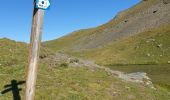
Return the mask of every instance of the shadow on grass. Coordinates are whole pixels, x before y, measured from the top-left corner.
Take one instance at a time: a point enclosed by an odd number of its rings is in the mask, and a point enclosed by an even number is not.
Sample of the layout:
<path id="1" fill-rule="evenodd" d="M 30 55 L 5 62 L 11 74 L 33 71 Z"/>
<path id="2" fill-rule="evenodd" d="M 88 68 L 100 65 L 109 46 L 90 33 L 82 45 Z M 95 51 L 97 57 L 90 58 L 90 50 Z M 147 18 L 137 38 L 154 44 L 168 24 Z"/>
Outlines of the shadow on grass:
<path id="1" fill-rule="evenodd" d="M 4 86 L 4 89 L 1 93 L 2 95 L 8 93 L 8 92 L 12 92 L 13 96 L 13 100 L 21 100 L 20 93 L 19 93 L 22 89 L 17 86 L 24 84 L 26 82 L 24 81 L 11 80 L 11 83 Z"/>

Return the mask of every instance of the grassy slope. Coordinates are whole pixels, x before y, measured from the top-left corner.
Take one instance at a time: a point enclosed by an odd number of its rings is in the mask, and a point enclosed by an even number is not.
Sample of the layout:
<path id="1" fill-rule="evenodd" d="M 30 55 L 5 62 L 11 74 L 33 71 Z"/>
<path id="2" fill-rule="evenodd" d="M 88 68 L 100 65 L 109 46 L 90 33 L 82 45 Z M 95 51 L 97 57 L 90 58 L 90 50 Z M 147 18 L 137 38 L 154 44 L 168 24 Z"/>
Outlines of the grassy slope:
<path id="1" fill-rule="evenodd" d="M 153 99 L 168 100 L 170 97 L 167 91 L 161 88 L 160 88 L 156 91 L 140 85 L 129 83 L 124 82 L 109 75 L 105 72 L 101 70 L 93 71 L 91 71 L 85 68 L 50 68 L 46 66 L 47 65 L 42 63 L 41 62 L 40 67 L 38 74 L 38 79 L 36 89 L 36 100 L 89 100 L 115 100 L 119 99 L 120 100 L 124 100 L 133 98 L 133 100 L 149 100 Z M 22 67 L 0 67 L 0 74 L 1 72 L 0 79 L 0 89 L 3 90 L 3 86 L 9 84 L 11 80 L 15 79 L 16 80 L 25 80 L 24 75 L 25 75 L 24 70 L 26 70 Z M 0 100 L 12 100 L 12 96 L 11 92 L 10 92 L 0 96 Z M 23 83 L 23 85 L 18 86 L 23 89 L 21 92 L 21 96 L 23 100 L 23 97 L 25 88 Z"/>
<path id="2" fill-rule="evenodd" d="M 23 43 L 14 41 L 7 39 L 0 39 L 0 66 L 7 66 L 5 67 L 12 66 L 21 65 L 22 62 L 22 65 L 26 63 L 25 60 L 26 62 L 27 56 L 27 48 L 28 48 L 26 44 L 27 43 Z"/>
<path id="3" fill-rule="evenodd" d="M 137 35 L 114 42 L 102 48 L 93 50 L 87 51 L 80 53 L 82 57 L 83 53 L 84 55 L 84 56 L 88 58 L 96 61 L 97 63 L 105 65 L 116 64 L 162 64 L 167 64 L 167 63 L 170 59 L 170 38 L 169 40 L 170 34 L 170 25 L 166 25 L 156 29 L 154 29 L 147 32 L 141 33 Z"/>
<path id="4" fill-rule="evenodd" d="M 71 67 L 66 68 L 58 67 L 52 68 L 48 67 L 48 63 L 43 63 L 43 61 L 41 61 L 39 68 L 38 75 L 38 79 L 36 89 L 37 87 L 36 94 L 36 100 L 51 100 L 55 99 L 62 100 L 98 100 L 100 99 L 111 100 L 115 99 L 124 100 L 128 98 L 134 98 L 134 100 L 139 100 L 138 97 L 141 100 L 149 100 L 158 98 L 159 99 L 168 100 L 170 97 L 168 94 L 167 90 L 158 87 L 158 91 L 156 91 L 140 85 L 129 83 L 124 82 L 119 79 L 113 77 L 109 75 L 104 71 L 103 70 L 91 71 L 85 68 L 69 68 Z M 27 63 L 27 45 L 24 43 L 17 43 L 17 42 L 6 39 L 0 39 L 0 41 L 1 47 L 0 45 L 1 54 L 0 56 L 2 65 L 0 67 L 0 91 L 4 90 L 4 86 L 8 84 L 10 84 L 11 80 L 14 80 L 21 81 L 25 80 L 25 75 Z M 9 92 L 5 94 L 0 96 L 0 100 L 12 100 L 12 94 L 13 93 Z M 23 100 L 23 98 L 25 87 L 24 83 L 23 85 L 19 86 L 19 87 L 23 89 L 21 92 L 21 96 Z"/>

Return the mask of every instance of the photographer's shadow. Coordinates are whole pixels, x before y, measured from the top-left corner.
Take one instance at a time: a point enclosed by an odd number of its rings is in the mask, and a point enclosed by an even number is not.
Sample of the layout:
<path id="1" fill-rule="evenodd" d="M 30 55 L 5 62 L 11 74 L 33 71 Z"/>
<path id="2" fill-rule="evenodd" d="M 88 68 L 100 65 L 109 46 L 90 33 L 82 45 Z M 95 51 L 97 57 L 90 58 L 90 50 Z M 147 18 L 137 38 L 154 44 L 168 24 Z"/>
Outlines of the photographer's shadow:
<path id="1" fill-rule="evenodd" d="M 22 89 L 17 86 L 21 85 L 25 83 L 25 81 L 21 81 L 13 80 L 12 79 L 11 84 L 6 85 L 5 84 L 4 89 L 1 93 L 1 95 L 6 94 L 4 93 L 12 92 L 13 96 L 13 100 L 21 100 L 20 93 L 19 93 Z"/>

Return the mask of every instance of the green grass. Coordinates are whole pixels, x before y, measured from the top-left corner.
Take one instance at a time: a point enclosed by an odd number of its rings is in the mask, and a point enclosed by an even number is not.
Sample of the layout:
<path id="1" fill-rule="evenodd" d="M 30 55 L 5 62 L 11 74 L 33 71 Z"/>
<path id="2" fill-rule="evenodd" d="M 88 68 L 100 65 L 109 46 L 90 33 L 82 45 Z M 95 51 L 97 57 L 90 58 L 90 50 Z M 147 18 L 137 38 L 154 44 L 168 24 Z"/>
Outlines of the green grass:
<path id="1" fill-rule="evenodd" d="M 38 78 L 36 88 L 36 100 L 51 100 L 55 99 L 60 100 L 125 100 L 129 98 L 133 98 L 133 100 L 144 100 L 159 99 L 168 100 L 170 97 L 167 90 L 163 88 L 159 87 L 157 91 L 151 89 L 138 84 L 128 83 L 107 74 L 104 70 L 100 70 L 92 71 L 82 67 L 83 68 L 74 68 L 68 66 L 63 63 L 62 66 L 57 66 L 53 68 L 51 67 L 47 67 L 50 65 L 47 63 L 43 63 L 45 62 L 41 60 L 39 67 L 38 74 Z M 2 65 L 0 67 L 0 91 L 4 91 L 4 86 L 10 84 L 11 80 L 24 81 L 25 81 L 26 77 L 25 78 L 27 63 L 27 56 L 28 51 L 27 48 L 27 44 L 20 43 L 6 39 L 2 39 L 1 42 L 1 49 L 2 53 L 1 58 L 3 54 L 7 54 L 8 58 L 3 56 L 3 60 L 1 60 Z M 11 91 L 7 93 L 0 96 L 0 100 L 11 100 L 13 99 Z M 21 97 L 23 100 L 25 88 L 25 84 L 23 84 L 18 87 L 23 89 L 20 92 Z M 14 58 L 15 64 L 11 64 L 11 61 L 12 63 Z M 21 53 L 20 55 L 16 55 L 15 53 Z M 15 55 L 15 58 L 11 57 L 11 55 Z M 12 48 L 13 52 L 7 52 L 11 50 Z M 8 63 L 4 63 L 7 59 Z M 18 51 L 23 50 L 23 53 Z M 24 44 L 21 46 L 19 45 Z M 46 56 L 46 53 L 42 53 L 45 54 Z M 15 47 L 18 46 L 17 48 Z"/>
<path id="2" fill-rule="evenodd" d="M 14 66 L 19 64 L 22 65 L 26 63 L 28 49 L 27 49 L 28 47 L 26 43 L 18 42 L 7 39 L 0 39 L 0 66 L 6 66 L 6 67 L 10 66 Z"/>
<path id="3" fill-rule="evenodd" d="M 133 100 L 149 100 L 154 99 L 167 100 L 170 98 L 170 94 L 168 97 L 168 92 L 164 89 L 160 88 L 156 91 L 140 85 L 129 83 L 124 82 L 119 79 L 113 77 L 109 75 L 104 71 L 103 70 L 91 71 L 85 68 L 70 68 L 72 67 L 65 68 L 61 67 L 55 68 L 50 68 L 45 64 L 41 63 L 39 69 L 38 73 L 38 77 L 36 89 L 36 100 L 89 100 L 125 100 L 133 96 Z M 16 80 L 25 80 L 25 67 L 23 66 L 18 66 L 16 67 L 10 67 L 6 68 L 4 67 L 0 67 L 1 78 L 0 79 L 1 84 L 0 85 L 0 89 L 3 90 L 3 86 L 9 84 L 11 80 L 15 79 Z M 0 100 L 12 100 L 12 93 L 10 92 L 0 96 Z M 21 98 L 23 99 L 24 92 L 25 88 L 25 84 L 20 86 L 23 90 L 19 93 L 21 93 Z"/>

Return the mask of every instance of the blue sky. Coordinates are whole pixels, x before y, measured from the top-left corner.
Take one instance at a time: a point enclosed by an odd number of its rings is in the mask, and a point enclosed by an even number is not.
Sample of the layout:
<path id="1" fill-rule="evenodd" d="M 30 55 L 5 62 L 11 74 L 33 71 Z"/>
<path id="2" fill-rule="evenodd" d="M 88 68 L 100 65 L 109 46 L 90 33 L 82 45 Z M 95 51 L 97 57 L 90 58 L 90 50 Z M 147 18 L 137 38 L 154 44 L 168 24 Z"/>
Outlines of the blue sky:
<path id="1" fill-rule="evenodd" d="M 89 28 L 98 26 L 105 23 L 112 19 L 117 13 L 130 7 L 131 7 L 141 1 L 139 0 L 51 0 L 51 6 L 50 10 L 45 11 L 43 30 L 43 41 L 51 40 L 54 39 L 58 38 L 71 32 L 76 30 Z M 33 4 L 33 0 L 1 0 L 0 19 L 0 38 L 6 37 L 15 40 L 20 41 L 29 42 L 30 38 L 32 16 Z"/>

